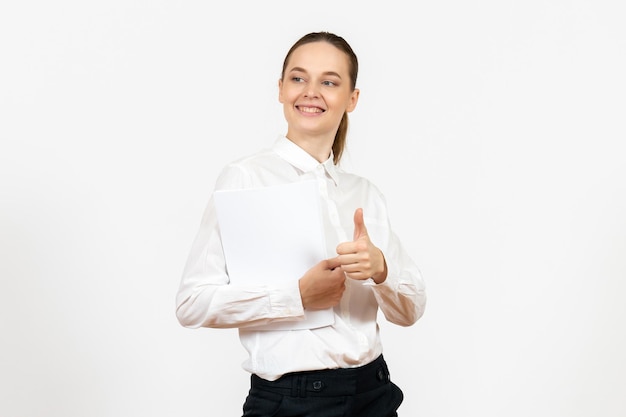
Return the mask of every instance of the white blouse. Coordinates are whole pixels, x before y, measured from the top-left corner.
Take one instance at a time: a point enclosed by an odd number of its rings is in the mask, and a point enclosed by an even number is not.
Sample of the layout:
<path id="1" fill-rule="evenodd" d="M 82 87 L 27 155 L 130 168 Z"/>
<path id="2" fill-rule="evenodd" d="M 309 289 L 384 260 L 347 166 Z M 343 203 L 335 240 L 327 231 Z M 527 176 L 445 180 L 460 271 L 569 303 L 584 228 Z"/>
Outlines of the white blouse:
<path id="1" fill-rule="evenodd" d="M 383 352 L 376 318 L 379 307 L 388 321 L 403 326 L 413 325 L 422 315 L 426 304 L 425 286 L 418 267 L 404 249 L 390 227 L 384 197 L 374 185 L 364 178 L 347 173 L 333 163 L 332 156 L 322 164 L 286 137 L 281 135 L 272 147 L 228 164 L 218 177 L 214 190 L 235 189 L 276 185 L 314 179 L 319 183 L 328 258 L 336 257 L 337 244 L 352 240 L 354 225 L 353 218 L 356 208 L 363 207 L 364 219 L 370 239 L 384 254 L 388 270 L 387 279 L 377 286 L 372 280 L 362 281 L 346 279 L 346 288 L 341 301 L 334 309 L 335 323 L 326 327 L 304 330 L 251 330 L 246 328 L 271 322 L 302 319 L 304 315 L 297 278 L 287 285 L 229 285 L 214 204 L 210 198 L 184 270 L 176 300 L 176 315 L 181 324 L 186 327 L 239 328 L 240 341 L 250 356 L 243 364 L 244 369 L 268 380 L 274 380 L 289 372 L 361 366 L 373 361 Z"/>

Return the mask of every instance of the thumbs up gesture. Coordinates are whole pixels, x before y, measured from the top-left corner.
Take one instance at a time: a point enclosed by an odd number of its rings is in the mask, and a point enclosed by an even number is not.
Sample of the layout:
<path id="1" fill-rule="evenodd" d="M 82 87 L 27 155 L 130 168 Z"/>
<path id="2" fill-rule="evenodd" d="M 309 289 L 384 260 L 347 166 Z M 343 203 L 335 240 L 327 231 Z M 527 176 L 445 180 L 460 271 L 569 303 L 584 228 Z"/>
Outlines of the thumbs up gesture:
<path id="1" fill-rule="evenodd" d="M 355 212 L 354 217 L 354 233 L 352 242 L 344 242 L 338 245 L 336 250 L 338 255 L 337 259 L 342 269 L 347 277 L 356 280 L 365 280 L 371 277 L 377 283 L 381 283 L 386 279 L 387 273 L 387 269 L 383 253 L 371 242 L 364 222 L 362 209 L 358 208 Z"/>

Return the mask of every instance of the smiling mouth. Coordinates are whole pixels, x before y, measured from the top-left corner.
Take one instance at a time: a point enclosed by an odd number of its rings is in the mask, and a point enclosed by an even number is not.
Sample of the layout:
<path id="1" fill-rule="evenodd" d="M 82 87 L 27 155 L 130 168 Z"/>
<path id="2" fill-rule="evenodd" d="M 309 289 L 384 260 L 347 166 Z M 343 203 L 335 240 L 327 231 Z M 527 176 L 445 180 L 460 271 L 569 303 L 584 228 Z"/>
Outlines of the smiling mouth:
<path id="1" fill-rule="evenodd" d="M 318 113 L 322 113 L 326 110 L 324 110 L 318 107 L 297 106 L 296 106 L 296 108 L 300 111 L 304 113 L 309 113 L 313 114 Z"/>

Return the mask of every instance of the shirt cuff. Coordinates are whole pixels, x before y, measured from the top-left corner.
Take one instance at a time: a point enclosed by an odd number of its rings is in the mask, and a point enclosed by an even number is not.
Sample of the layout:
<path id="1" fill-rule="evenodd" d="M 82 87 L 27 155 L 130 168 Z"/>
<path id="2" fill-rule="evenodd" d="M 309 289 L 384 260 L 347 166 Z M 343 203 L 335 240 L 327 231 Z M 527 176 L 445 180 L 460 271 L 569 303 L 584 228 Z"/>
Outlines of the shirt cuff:
<path id="1" fill-rule="evenodd" d="M 304 318 L 304 310 L 299 289 L 298 280 L 293 283 L 271 287 L 269 293 L 271 309 L 273 313 L 274 318 Z"/>

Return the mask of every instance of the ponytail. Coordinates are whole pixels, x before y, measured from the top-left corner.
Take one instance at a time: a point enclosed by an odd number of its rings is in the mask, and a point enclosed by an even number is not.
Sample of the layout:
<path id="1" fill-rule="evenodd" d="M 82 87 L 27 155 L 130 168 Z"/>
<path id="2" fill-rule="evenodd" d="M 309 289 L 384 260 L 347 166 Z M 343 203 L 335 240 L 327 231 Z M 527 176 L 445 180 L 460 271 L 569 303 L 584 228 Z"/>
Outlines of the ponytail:
<path id="1" fill-rule="evenodd" d="M 348 127 L 348 116 L 347 112 L 344 112 L 340 123 L 337 131 L 335 137 L 332 148 L 333 152 L 333 161 L 336 166 L 341 158 L 346 142 Z"/>

